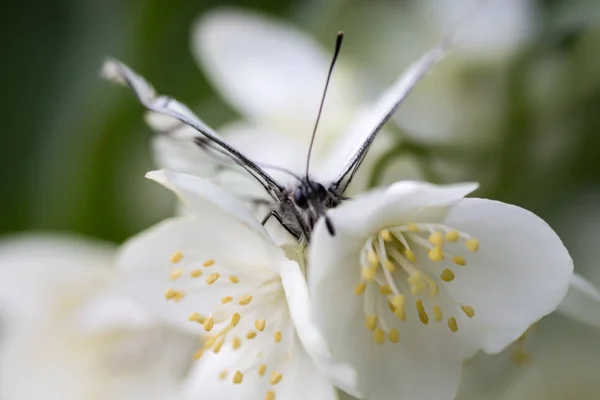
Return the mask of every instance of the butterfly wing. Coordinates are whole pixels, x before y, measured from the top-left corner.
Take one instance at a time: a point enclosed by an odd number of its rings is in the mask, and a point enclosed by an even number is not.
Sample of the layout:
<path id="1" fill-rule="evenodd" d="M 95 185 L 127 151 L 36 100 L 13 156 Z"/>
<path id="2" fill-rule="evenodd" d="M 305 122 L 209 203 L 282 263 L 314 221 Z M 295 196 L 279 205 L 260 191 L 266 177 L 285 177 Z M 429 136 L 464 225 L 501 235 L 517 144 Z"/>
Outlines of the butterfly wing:
<path id="1" fill-rule="evenodd" d="M 415 86 L 448 51 L 449 38 L 428 52 L 408 68 L 404 73 L 388 90 L 383 93 L 373 105 L 359 116 L 345 135 L 343 141 L 329 161 L 324 170 L 331 175 L 323 177 L 325 181 L 331 182 L 330 190 L 339 193 L 343 193 L 352 179 L 367 153 L 373 141 L 381 129 L 385 125 Z"/>
<path id="2" fill-rule="evenodd" d="M 155 130 L 164 133 L 163 138 L 156 141 L 154 146 L 167 147 L 174 155 L 178 152 L 186 153 L 185 160 L 196 159 L 200 162 L 197 167 L 192 167 L 190 163 L 178 164 L 171 159 L 163 164 L 179 171 L 195 173 L 203 177 L 208 178 L 224 186 L 239 187 L 239 180 L 228 178 L 236 176 L 242 180 L 250 177 L 259 182 L 273 200 L 279 199 L 284 187 L 270 175 L 222 138 L 218 134 L 202 121 L 185 105 L 167 96 L 158 96 L 150 84 L 124 64 L 114 60 L 107 60 L 102 69 L 102 73 L 105 78 L 129 86 L 142 104 L 148 110 L 147 121 Z M 197 157 L 189 157 L 193 146 L 202 150 Z M 228 176 L 226 184 L 218 181 L 224 174 Z"/>

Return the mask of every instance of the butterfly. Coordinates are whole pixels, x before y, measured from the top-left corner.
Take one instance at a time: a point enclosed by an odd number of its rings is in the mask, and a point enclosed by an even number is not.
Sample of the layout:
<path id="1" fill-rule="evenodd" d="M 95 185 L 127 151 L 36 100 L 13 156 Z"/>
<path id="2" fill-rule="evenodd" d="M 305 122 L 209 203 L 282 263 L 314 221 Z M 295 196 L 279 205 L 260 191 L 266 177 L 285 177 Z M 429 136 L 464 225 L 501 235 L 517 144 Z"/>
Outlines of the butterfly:
<path id="1" fill-rule="evenodd" d="M 309 243 L 312 229 L 322 217 L 330 234 L 335 236 L 335 227 L 325 212 L 350 199 L 345 193 L 377 135 L 416 85 L 448 51 L 449 39 L 445 39 L 408 68 L 405 72 L 390 88 L 381 95 L 371 108 L 354 123 L 346 134 L 354 139 L 337 148 L 321 177 L 310 175 L 310 156 L 330 79 L 341 48 L 343 33 L 338 32 L 334 54 L 327 77 L 308 153 L 305 174 L 299 175 L 278 166 L 262 164 L 254 161 L 232 145 L 195 115 L 187 106 L 168 96 L 158 95 L 146 80 L 121 62 L 110 59 L 105 62 L 102 71 L 104 77 L 129 86 L 142 104 L 149 112 L 172 118 L 174 122 L 164 130 L 174 139 L 191 142 L 211 157 L 217 166 L 212 172 L 217 173 L 221 170 L 237 170 L 260 184 L 267 197 L 254 199 L 268 207 L 262 219 L 263 226 L 272 217 L 293 237 L 301 243 Z M 274 178 L 268 170 L 279 170 L 291 175 L 294 179 L 292 184 L 285 184 Z M 174 132 L 190 132 L 182 127 L 190 128 L 192 132 L 177 136 Z"/>

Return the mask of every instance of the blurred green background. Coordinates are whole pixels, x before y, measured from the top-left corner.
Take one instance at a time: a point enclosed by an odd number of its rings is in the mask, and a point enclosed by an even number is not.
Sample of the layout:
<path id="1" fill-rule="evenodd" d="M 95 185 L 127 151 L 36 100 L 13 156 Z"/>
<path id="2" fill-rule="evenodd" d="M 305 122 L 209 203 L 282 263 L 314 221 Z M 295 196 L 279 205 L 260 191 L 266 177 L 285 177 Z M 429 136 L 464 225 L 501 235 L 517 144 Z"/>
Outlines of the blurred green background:
<path id="1" fill-rule="evenodd" d="M 27 0 L 2 5 L 2 14 L 3 141 L 0 156 L 2 183 L 0 234 L 29 230 L 51 230 L 72 231 L 117 242 L 172 214 L 172 200 L 166 192 L 142 177 L 153 165 L 149 149 L 150 129 L 144 125 L 141 108 L 128 91 L 116 88 L 97 77 L 103 59 L 110 54 L 134 67 L 160 90 L 194 107 L 209 124 L 216 127 L 234 117 L 233 111 L 218 97 L 190 54 L 190 27 L 197 15 L 216 6 L 239 5 L 289 20 L 329 46 L 336 31 L 346 31 L 345 57 L 364 70 L 369 70 L 383 88 L 404 66 L 394 62 L 394 52 L 404 52 L 393 33 L 411 18 L 412 2 L 350 0 L 314 1 L 184 1 L 180 0 L 116 1 L 67 0 L 46 2 Z M 494 140 L 473 146 L 474 138 L 441 142 L 419 141 L 418 131 L 412 133 L 408 149 L 428 167 L 442 158 L 461 167 L 459 178 L 483 181 L 480 195 L 522 205 L 544 217 L 566 237 L 579 228 L 578 218 L 586 218 L 600 205 L 600 4 L 591 0 L 531 0 L 535 24 L 533 32 L 516 50 L 498 60 L 471 55 L 458 72 L 450 75 L 467 94 L 493 82 L 501 82 L 503 96 L 490 99 L 490 106 L 499 109 L 499 116 L 488 123 L 469 124 L 477 136 L 493 133 Z M 431 177 L 445 182 L 457 179 L 457 174 L 449 177 L 432 169 Z M 391 5 L 400 18 L 384 10 Z M 435 25 L 426 12 L 423 20 Z M 404 32 L 412 32 L 409 22 Z"/>

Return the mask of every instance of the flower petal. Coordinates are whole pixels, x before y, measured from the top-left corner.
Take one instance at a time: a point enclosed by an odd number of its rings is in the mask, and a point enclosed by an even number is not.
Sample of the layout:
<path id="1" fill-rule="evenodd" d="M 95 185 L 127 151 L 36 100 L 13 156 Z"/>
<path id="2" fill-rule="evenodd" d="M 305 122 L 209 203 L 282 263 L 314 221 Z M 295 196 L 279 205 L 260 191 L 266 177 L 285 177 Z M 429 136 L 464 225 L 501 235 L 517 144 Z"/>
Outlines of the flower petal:
<path id="1" fill-rule="evenodd" d="M 310 301 L 305 279 L 297 263 L 291 262 L 282 268 L 281 277 L 288 304 L 290 310 L 290 314 L 299 337 L 307 352 L 313 359 L 319 369 L 329 377 L 334 385 L 357 397 L 361 397 L 358 391 L 356 373 L 350 366 L 339 363 L 334 360 L 325 340 L 317 328 L 312 322 L 310 314 Z"/>
<path id="2" fill-rule="evenodd" d="M 453 228 L 467 233 L 479 241 L 480 249 L 474 253 L 463 251 L 468 266 L 455 269 L 456 279 L 445 287 L 457 303 L 474 306 L 476 315 L 468 321 L 476 332 L 473 340 L 478 341 L 484 351 L 491 353 L 497 353 L 521 336 L 530 325 L 555 310 L 566 294 L 573 269 L 572 259 L 559 238 L 543 220 L 527 210 L 500 202 L 481 199 L 464 199 L 449 208 L 444 224 Z"/>
<path id="3" fill-rule="evenodd" d="M 330 54 L 322 50 L 318 44 L 299 30 L 264 16 L 239 9 L 230 8 L 206 13 L 197 21 L 192 34 L 192 50 L 198 62 L 225 98 L 239 111 L 251 120 L 264 122 L 282 130 L 303 132 L 305 137 L 312 130 L 330 61 Z M 327 109 L 328 120 L 340 120 L 334 115 L 337 109 L 341 113 L 353 108 L 351 104 L 352 80 L 345 80 L 338 66 L 328 94 L 328 104 L 335 104 L 335 108 Z"/>
<path id="4" fill-rule="evenodd" d="M 590 282 L 578 274 L 573 274 L 570 283 L 568 291 L 566 296 L 558 307 L 558 312 L 574 320 L 591 326 L 600 327 L 600 291 Z"/>

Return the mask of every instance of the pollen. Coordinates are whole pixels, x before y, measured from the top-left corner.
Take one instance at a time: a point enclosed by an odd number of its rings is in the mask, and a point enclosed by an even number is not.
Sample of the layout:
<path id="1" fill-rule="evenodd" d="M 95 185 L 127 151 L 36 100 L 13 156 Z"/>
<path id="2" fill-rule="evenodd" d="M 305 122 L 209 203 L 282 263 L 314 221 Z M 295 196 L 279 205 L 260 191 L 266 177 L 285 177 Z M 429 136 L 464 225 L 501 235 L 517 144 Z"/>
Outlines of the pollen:
<path id="1" fill-rule="evenodd" d="M 462 305 L 464 306 L 461 306 L 462 311 L 470 318 L 471 318 L 474 316 L 475 312 L 474 308 L 470 306 Z"/>
<path id="2" fill-rule="evenodd" d="M 366 288 L 366 283 L 364 282 L 360 282 L 362 283 L 357 284 L 354 289 L 354 294 L 357 296 L 359 296 L 364 293 L 364 292 Z"/>
<path id="3" fill-rule="evenodd" d="M 442 311 L 440 307 L 436 305 L 436 306 L 433 307 L 434 319 L 438 322 L 442 321 L 443 317 L 443 315 Z"/>
<path id="4" fill-rule="evenodd" d="M 214 259 L 210 259 L 206 261 L 203 264 L 204 267 L 209 267 L 215 264 L 215 260 Z"/>
<path id="5" fill-rule="evenodd" d="M 444 255 L 442 247 L 438 245 L 436 245 L 433 249 L 429 250 L 428 255 L 431 260 L 436 262 L 444 260 Z"/>
<path id="6" fill-rule="evenodd" d="M 479 241 L 476 239 L 468 239 L 465 244 L 468 250 L 472 252 L 477 252 L 479 248 Z"/>
<path id="7" fill-rule="evenodd" d="M 449 242 L 454 243 L 458 242 L 460 236 L 458 232 L 454 230 L 453 230 L 446 233 L 445 240 Z"/>
<path id="8" fill-rule="evenodd" d="M 193 322 L 197 322 L 201 324 L 203 324 L 205 321 L 205 317 L 200 314 L 196 312 L 193 312 L 188 318 L 189 321 Z"/>
<path id="9" fill-rule="evenodd" d="M 273 391 L 267 391 L 265 398 L 265 400 L 275 400 L 275 392 Z"/>
<path id="10" fill-rule="evenodd" d="M 368 281 L 372 281 L 375 277 L 377 270 L 377 266 L 375 265 L 376 266 L 364 267 L 361 270 L 361 275 L 362 279 Z"/>
<path id="11" fill-rule="evenodd" d="M 248 294 L 245 294 L 239 299 L 238 304 L 244 306 L 250 304 L 250 303 L 252 300 L 252 296 Z"/>
<path id="12" fill-rule="evenodd" d="M 392 235 L 388 229 L 384 229 L 380 231 L 379 234 L 382 239 L 387 242 L 391 242 L 393 240 L 393 236 Z"/>
<path id="13" fill-rule="evenodd" d="M 378 320 L 378 317 L 373 315 L 367 315 L 366 317 L 365 324 L 366 328 L 372 331 L 373 331 L 376 329 Z"/>
<path id="14" fill-rule="evenodd" d="M 226 379 L 228 375 L 228 371 L 227 370 L 223 370 L 219 375 L 219 379 L 221 380 L 225 380 Z"/>
<path id="15" fill-rule="evenodd" d="M 236 276 L 229 276 L 229 280 L 233 283 L 235 284 L 239 283 L 239 278 Z"/>
<path id="16" fill-rule="evenodd" d="M 256 331 L 250 330 L 246 333 L 246 338 L 249 340 L 254 339 L 257 335 Z"/>
<path id="17" fill-rule="evenodd" d="M 222 298 L 221 301 L 222 304 L 226 304 L 234 300 L 233 299 L 231 296 L 226 296 Z"/>
<path id="18" fill-rule="evenodd" d="M 456 320 L 454 317 L 450 317 L 448 320 L 448 325 L 449 329 L 453 332 L 457 332 L 458 330 L 458 325 Z"/>
<path id="19" fill-rule="evenodd" d="M 397 295 L 395 295 L 392 299 L 392 303 L 396 309 L 400 309 L 398 308 L 404 309 L 405 303 L 405 299 L 406 299 L 405 295 L 399 294 Z"/>
<path id="20" fill-rule="evenodd" d="M 203 272 L 202 271 L 202 270 L 197 269 L 190 271 L 190 275 L 192 278 L 196 278 L 201 276 Z"/>
<path id="21" fill-rule="evenodd" d="M 406 227 L 408 230 L 409 231 L 415 233 L 419 232 L 419 228 L 416 224 L 412 223 L 408 223 L 406 226 Z"/>
<path id="22" fill-rule="evenodd" d="M 279 331 L 275 331 L 274 334 L 274 341 L 277 343 L 281 342 L 282 338 L 282 333 Z"/>
<path id="23" fill-rule="evenodd" d="M 212 329 L 214 325 L 214 321 L 212 317 L 206 317 L 203 323 L 203 327 L 205 331 L 210 332 Z"/>
<path id="24" fill-rule="evenodd" d="M 455 279 L 455 275 L 453 271 L 447 268 L 443 270 L 440 276 L 441 279 L 446 282 L 450 282 L 454 280 Z"/>
<path id="25" fill-rule="evenodd" d="M 264 320 L 256 320 L 254 325 L 257 330 L 262 332 L 265 328 L 266 324 L 266 321 Z"/>
<path id="26" fill-rule="evenodd" d="M 460 256 L 455 256 L 452 258 L 452 262 L 457 265 L 462 266 L 466 266 L 466 261 L 464 257 Z"/>
<path id="27" fill-rule="evenodd" d="M 170 300 L 178 301 L 182 300 L 185 296 L 184 292 L 172 289 L 167 289 L 164 295 L 165 299 Z"/>
<path id="28" fill-rule="evenodd" d="M 172 254 L 170 259 L 171 263 L 175 264 L 181 261 L 182 260 L 184 256 L 182 252 L 180 251 L 176 251 L 176 252 Z"/>
<path id="29" fill-rule="evenodd" d="M 279 383 L 282 379 L 283 377 L 282 373 L 275 371 L 271 374 L 270 379 L 270 384 L 275 385 Z"/>
<path id="30" fill-rule="evenodd" d="M 233 339 L 232 346 L 234 350 L 238 350 L 241 347 L 242 343 L 242 339 L 238 337 L 234 337 Z"/>
<path id="31" fill-rule="evenodd" d="M 258 368 L 258 372 L 260 376 L 264 376 L 266 372 L 267 368 L 267 365 L 263 364 L 261 364 Z"/>
<path id="32" fill-rule="evenodd" d="M 442 233 L 438 231 L 434 231 L 428 238 L 429 242 L 437 246 L 442 246 L 444 242 L 444 237 Z"/>
<path id="33" fill-rule="evenodd" d="M 211 285 L 217 281 L 220 276 L 219 273 L 215 272 L 216 273 L 211 273 L 206 279 L 206 283 L 209 285 Z"/>
<path id="34" fill-rule="evenodd" d="M 416 272 L 409 276 L 408 281 L 410 285 L 411 289 L 411 293 L 416 296 L 427 288 L 427 286 L 423 278 L 422 277 L 420 272 Z"/>
<path id="35" fill-rule="evenodd" d="M 412 250 L 408 249 L 407 249 L 405 253 L 406 258 L 412 263 L 414 263 L 416 260 L 416 256 L 414 252 Z"/>
<path id="36" fill-rule="evenodd" d="M 233 314 L 230 321 L 232 326 L 235 327 L 236 327 L 239 322 L 240 322 L 241 316 L 240 314 L 236 312 L 236 313 Z"/>
<path id="37" fill-rule="evenodd" d="M 379 345 L 380 345 L 384 344 L 385 340 L 385 334 L 383 330 L 381 329 L 376 329 L 373 333 L 372 337 L 375 343 Z"/>
<path id="38" fill-rule="evenodd" d="M 390 272 L 394 272 L 396 269 L 396 268 L 392 262 L 388 259 L 386 259 L 383 264 L 384 268 L 388 271 Z"/>
<path id="39" fill-rule="evenodd" d="M 236 371 L 232 380 L 232 381 L 234 384 L 238 384 L 242 383 L 244 376 L 242 372 L 238 370 L 239 371 Z"/>
<path id="40" fill-rule="evenodd" d="M 377 266 L 379 263 L 379 258 L 375 252 L 371 250 L 367 254 L 367 259 L 369 263 L 372 267 L 375 266 Z"/>
<path id="41" fill-rule="evenodd" d="M 425 311 L 423 303 L 421 299 L 420 299 L 416 301 L 416 307 L 419 317 L 420 321 L 426 326 L 429 322 L 429 317 L 426 311 Z"/>
<path id="42" fill-rule="evenodd" d="M 392 343 L 396 343 L 398 342 L 400 338 L 398 330 L 396 328 L 392 328 L 388 333 L 388 338 Z"/>
<path id="43" fill-rule="evenodd" d="M 392 294 L 393 292 L 390 286 L 388 285 L 382 285 L 380 288 L 380 293 L 387 296 L 388 295 Z"/>
<path id="44" fill-rule="evenodd" d="M 225 338 L 223 335 L 215 344 L 213 348 L 213 353 L 218 354 L 220 351 L 224 343 L 225 339 Z"/>
<path id="45" fill-rule="evenodd" d="M 203 356 L 204 350 L 205 349 L 200 349 L 196 351 L 193 356 L 193 359 L 197 361 L 198 360 Z"/>
<path id="46" fill-rule="evenodd" d="M 181 268 L 174 268 L 170 274 L 170 279 L 175 280 L 179 279 L 182 276 L 183 272 Z"/>

